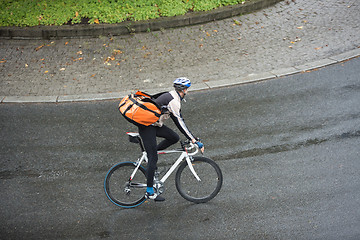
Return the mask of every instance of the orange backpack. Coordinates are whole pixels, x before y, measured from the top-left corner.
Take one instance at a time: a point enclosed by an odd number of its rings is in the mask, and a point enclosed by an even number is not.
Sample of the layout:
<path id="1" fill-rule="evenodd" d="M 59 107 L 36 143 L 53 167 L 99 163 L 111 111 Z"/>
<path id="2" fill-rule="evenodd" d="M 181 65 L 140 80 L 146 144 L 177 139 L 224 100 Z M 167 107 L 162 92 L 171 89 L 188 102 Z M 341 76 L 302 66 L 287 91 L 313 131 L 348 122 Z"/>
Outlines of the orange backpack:
<path id="1" fill-rule="evenodd" d="M 126 120 L 138 126 L 148 126 L 158 121 L 161 115 L 161 111 L 159 106 L 152 100 L 152 96 L 146 93 L 139 91 L 138 90 L 135 94 L 131 94 L 125 97 L 120 101 L 119 108 L 120 113 L 124 116 Z"/>

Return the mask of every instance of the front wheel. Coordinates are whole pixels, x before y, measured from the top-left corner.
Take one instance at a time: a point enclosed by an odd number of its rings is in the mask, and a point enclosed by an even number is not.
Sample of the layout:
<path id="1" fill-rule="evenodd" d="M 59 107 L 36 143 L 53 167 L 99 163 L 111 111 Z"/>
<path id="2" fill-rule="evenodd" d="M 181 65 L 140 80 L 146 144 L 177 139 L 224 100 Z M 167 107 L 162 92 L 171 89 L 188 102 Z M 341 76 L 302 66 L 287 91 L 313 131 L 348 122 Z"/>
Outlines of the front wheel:
<path id="1" fill-rule="evenodd" d="M 136 164 L 132 162 L 122 162 L 112 167 L 108 172 L 105 178 L 104 185 L 105 192 L 110 201 L 118 206 L 126 208 L 130 208 L 135 207 L 139 205 L 145 201 L 146 183 L 146 171 L 144 167 L 140 166 L 132 180 L 130 177 L 132 173 L 133 173 L 136 167 Z"/>
<path id="2" fill-rule="evenodd" d="M 223 178 L 221 170 L 217 164 L 213 160 L 203 157 L 194 157 L 192 163 L 193 168 L 199 177 L 200 181 L 197 180 L 194 175 L 191 171 L 189 167 L 187 162 L 185 161 L 180 165 L 177 171 L 175 181 L 177 190 L 182 197 L 189 201 L 197 203 L 203 203 L 208 201 L 215 197 L 221 189 Z"/>

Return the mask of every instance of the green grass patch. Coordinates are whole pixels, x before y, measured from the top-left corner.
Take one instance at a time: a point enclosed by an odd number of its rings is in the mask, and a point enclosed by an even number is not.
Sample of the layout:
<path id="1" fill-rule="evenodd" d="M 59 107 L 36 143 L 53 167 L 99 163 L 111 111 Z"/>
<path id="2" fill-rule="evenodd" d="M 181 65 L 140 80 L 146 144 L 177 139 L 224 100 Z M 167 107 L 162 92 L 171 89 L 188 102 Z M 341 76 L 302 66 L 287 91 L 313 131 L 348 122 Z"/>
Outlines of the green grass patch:
<path id="1" fill-rule="evenodd" d="M 82 24 L 119 23 L 126 21 L 134 21 L 154 19 L 161 17 L 166 17 L 186 14 L 187 12 L 198 11 L 207 11 L 224 6 L 237 4 L 245 2 L 245 0 L 61 0 L 0 0 L 0 26 L 26 26 L 49 25 Z"/>

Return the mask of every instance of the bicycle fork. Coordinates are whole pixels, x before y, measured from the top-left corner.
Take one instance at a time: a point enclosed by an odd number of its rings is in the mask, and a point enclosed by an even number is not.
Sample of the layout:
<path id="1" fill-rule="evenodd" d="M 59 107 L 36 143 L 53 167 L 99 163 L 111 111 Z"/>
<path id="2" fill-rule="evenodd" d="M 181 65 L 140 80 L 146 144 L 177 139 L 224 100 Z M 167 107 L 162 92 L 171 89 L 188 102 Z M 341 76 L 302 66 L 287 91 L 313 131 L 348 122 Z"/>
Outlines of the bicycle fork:
<path id="1" fill-rule="evenodd" d="M 188 165 L 190 170 L 193 174 L 194 176 L 197 180 L 197 181 L 201 181 L 201 180 L 195 171 L 194 167 L 193 166 L 189 156 L 187 156 L 186 159 Z"/>

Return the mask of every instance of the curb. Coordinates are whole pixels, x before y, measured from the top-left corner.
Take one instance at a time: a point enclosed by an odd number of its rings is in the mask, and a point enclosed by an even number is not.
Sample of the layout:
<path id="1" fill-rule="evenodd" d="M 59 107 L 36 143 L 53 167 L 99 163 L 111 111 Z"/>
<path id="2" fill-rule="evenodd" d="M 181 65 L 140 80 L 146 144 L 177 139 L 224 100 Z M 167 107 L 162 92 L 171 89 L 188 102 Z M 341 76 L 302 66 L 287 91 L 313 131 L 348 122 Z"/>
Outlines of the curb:
<path id="1" fill-rule="evenodd" d="M 164 17 L 152 20 L 133 22 L 125 22 L 117 24 L 78 25 L 71 26 L 67 25 L 63 26 L 47 26 L 25 27 L 0 27 L 0 38 L 5 39 L 51 39 L 74 38 L 88 37 L 111 36 L 125 35 L 133 33 L 153 31 L 156 31 L 168 28 L 174 28 L 205 23 L 208 22 L 232 17 L 256 11 L 270 6 L 284 0 L 248 0 L 243 4 L 221 7 L 221 8 L 206 12 L 193 12 L 181 16 L 169 17 Z"/>
<path id="2" fill-rule="evenodd" d="M 201 83 L 193 84 L 190 91 L 192 92 L 197 91 L 207 90 L 238 85 L 253 83 L 295 74 L 300 73 L 323 67 L 342 62 L 360 56 L 360 47 L 347 52 L 327 58 L 319 60 L 303 65 L 279 69 L 261 73 L 252 74 L 234 79 L 225 79 L 212 82 Z M 0 96 L 0 103 L 56 103 L 77 102 L 119 99 L 129 94 L 130 90 L 128 91 L 107 93 L 91 94 L 70 95 L 60 96 Z M 146 91 L 151 94 L 163 91 L 171 90 L 173 88 L 165 88 L 159 89 L 150 89 Z"/>

